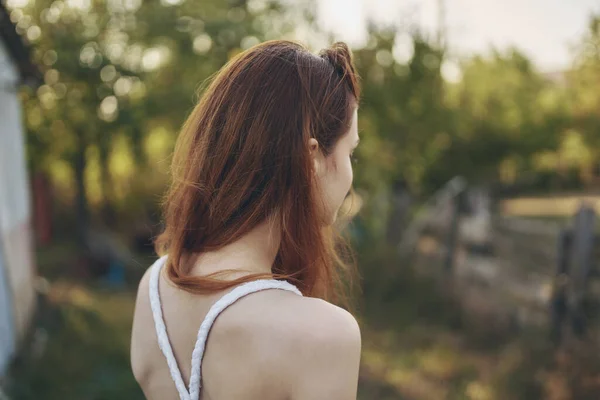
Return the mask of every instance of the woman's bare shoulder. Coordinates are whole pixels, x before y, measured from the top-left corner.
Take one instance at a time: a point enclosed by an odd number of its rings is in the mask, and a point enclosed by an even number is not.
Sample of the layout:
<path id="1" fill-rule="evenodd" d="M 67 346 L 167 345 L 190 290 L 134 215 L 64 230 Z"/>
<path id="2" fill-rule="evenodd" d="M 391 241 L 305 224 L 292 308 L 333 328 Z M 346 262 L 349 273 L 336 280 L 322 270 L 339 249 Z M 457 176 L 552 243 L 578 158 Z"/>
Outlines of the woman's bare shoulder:
<path id="1" fill-rule="evenodd" d="M 290 390 L 289 396 L 293 399 L 355 399 L 357 387 L 361 348 L 361 336 L 359 326 L 355 318 L 347 311 L 323 300 L 309 297 L 289 296 L 281 296 L 281 300 L 271 302 L 262 315 L 262 323 L 257 324 L 261 331 L 256 335 L 262 338 L 263 355 L 269 348 L 273 355 L 271 368 L 278 371 L 278 379 L 288 382 Z"/>
<path id="2" fill-rule="evenodd" d="M 252 323 L 245 321 L 244 326 L 252 326 L 255 334 L 259 334 L 262 337 L 270 337 L 270 333 L 276 331 L 283 345 L 287 340 L 297 344 L 304 343 L 308 346 L 326 342 L 332 339 L 352 342 L 360 344 L 360 332 L 358 324 L 353 315 L 344 309 L 321 299 L 301 296 L 280 290 L 269 290 L 262 293 L 257 293 L 240 302 L 239 306 L 232 309 L 236 316 L 246 319 L 253 319 Z M 232 320 L 240 321 L 232 315 Z"/>
<path id="3" fill-rule="evenodd" d="M 354 316 L 344 309 L 321 299 L 308 297 L 300 297 L 286 310 L 280 310 L 286 313 L 293 321 L 295 330 L 294 335 L 298 335 L 293 339 L 306 340 L 308 345 L 331 340 L 332 338 L 343 339 L 360 343 L 360 332 L 358 324 Z"/>

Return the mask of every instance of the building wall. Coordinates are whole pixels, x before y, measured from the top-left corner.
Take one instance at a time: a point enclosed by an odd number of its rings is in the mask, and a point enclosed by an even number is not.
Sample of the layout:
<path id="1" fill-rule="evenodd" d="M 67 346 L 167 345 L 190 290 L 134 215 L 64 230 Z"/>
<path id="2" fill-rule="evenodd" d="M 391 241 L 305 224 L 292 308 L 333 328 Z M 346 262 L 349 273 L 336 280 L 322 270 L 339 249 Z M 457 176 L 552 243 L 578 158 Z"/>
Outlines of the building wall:
<path id="1" fill-rule="evenodd" d="M 30 197 L 25 155 L 24 133 L 21 108 L 17 93 L 18 74 L 0 37 L 0 250 L 0 308 L 0 323 L 4 324 L 3 329 L 13 333 L 0 337 L 0 376 L 3 372 L 2 368 L 14 350 L 16 341 L 23 336 L 28 326 L 35 307 L 35 294 L 33 282 L 35 276 L 32 255 Z"/>
<path id="2" fill-rule="evenodd" d="M 12 301 L 10 289 L 8 285 L 8 277 L 6 272 L 2 250 L 0 247 L 0 377 L 2 375 L 7 366 L 7 365 L 15 350 L 15 341 L 14 322 Z"/>

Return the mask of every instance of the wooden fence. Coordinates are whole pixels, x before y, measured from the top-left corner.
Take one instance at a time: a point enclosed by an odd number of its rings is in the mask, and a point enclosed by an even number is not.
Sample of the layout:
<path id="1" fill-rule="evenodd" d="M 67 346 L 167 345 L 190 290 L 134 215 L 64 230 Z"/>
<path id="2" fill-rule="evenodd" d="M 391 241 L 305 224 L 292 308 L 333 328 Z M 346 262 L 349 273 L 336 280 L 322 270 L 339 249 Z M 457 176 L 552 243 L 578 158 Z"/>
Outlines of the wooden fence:
<path id="1" fill-rule="evenodd" d="M 469 191 L 464 185 L 461 190 L 453 192 L 451 196 L 442 197 L 444 201 L 436 203 L 434 212 L 429 212 L 430 218 L 422 216 L 417 229 L 412 232 L 413 242 L 403 247 L 403 251 L 410 247 L 414 266 L 426 274 L 440 277 L 445 287 L 451 282 L 452 290 L 467 311 L 487 314 L 497 321 L 518 326 L 528 326 L 533 325 L 547 328 L 550 335 L 558 342 L 562 342 L 568 338 L 585 336 L 600 319 L 600 274 L 597 268 L 600 257 L 600 240 L 596 230 L 596 217 L 593 206 L 583 203 L 575 215 L 564 221 L 553 221 L 489 215 L 488 229 L 486 251 L 479 251 L 483 246 L 472 247 L 473 237 L 466 237 L 468 224 L 476 217 L 468 205 Z"/>

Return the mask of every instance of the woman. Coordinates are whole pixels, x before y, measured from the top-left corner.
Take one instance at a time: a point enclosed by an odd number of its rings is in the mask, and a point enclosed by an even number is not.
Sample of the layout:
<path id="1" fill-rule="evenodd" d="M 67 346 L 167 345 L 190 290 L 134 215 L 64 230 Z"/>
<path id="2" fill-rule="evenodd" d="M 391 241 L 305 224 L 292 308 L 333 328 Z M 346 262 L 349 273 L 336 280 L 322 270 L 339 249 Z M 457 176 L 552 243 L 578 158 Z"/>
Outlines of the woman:
<path id="1" fill-rule="evenodd" d="M 272 40 L 249 49 L 231 60 L 215 77 L 184 125 L 175 148 L 172 169 L 173 181 L 164 205 L 166 229 L 157 240 L 160 257 L 140 281 L 133 325 L 131 359 L 134 374 L 148 399 L 233 400 L 310 399 L 347 400 L 356 398 L 361 341 L 357 322 L 348 312 L 326 301 L 336 301 L 344 281 L 342 259 L 336 255 L 331 225 L 351 187 L 352 175 L 351 156 L 358 143 L 357 120 L 359 89 L 350 51 L 340 42 L 316 56 L 297 43 Z"/>

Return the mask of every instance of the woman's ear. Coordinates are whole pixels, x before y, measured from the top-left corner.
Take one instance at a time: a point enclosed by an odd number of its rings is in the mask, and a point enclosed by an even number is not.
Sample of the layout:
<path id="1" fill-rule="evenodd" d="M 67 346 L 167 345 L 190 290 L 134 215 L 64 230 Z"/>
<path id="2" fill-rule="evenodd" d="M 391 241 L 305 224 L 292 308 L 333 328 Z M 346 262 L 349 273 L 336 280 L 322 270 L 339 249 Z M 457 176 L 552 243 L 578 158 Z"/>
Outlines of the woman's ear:
<path id="1" fill-rule="evenodd" d="M 320 165 L 319 154 L 320 154 L 318 141 L 314 138 L 310 138 L 308 142 L 309 148 L 309 153 L 311 157 L 313 164 L 313 170 L 315 175 L 318 175 L 320 170 Z"/>

